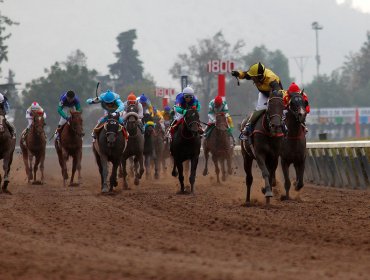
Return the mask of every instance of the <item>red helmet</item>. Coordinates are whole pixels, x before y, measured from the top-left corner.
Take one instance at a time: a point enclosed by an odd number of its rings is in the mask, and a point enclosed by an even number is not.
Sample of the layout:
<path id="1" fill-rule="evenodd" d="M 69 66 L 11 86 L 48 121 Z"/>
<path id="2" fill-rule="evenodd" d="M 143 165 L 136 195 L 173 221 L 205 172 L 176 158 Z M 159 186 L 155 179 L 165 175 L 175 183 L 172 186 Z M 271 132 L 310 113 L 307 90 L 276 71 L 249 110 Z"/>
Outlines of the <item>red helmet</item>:
<path id="1" fill-rule="evenodd" d="M 222 105 L 223 101 L 222 97 L 220 96 L 216 96 L 216 98 L 214 100 L 215 106 L 218 107 Z"/>
<path id="2" fill-rule="evenodd" d="M 288 93 L 299 93 L 301 91 L 297 84 L 296 84 L 293 82 L 292 82 L 288 89 Z"/>

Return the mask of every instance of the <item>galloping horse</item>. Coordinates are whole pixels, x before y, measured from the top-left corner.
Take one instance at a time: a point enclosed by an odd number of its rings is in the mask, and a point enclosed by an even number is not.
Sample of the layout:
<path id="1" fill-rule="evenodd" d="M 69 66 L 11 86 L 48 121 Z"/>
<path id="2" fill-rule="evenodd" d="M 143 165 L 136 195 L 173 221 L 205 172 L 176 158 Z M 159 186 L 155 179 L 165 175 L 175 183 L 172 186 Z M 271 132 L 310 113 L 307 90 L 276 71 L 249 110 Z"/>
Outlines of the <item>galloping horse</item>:
<path id="1" fill-rule="evenodd" d="M 250 206 L 250 192 L 253 181 L 252 170 L 252 164 L 254 159 L 256 159 L 258 166 L 262 173 L 262 176 L 265 182 L 265 186 L 262 188 L 262 192 L 265 194 L 266 204 L 270 204 L 270 199 L 273 195 L 272 190 L 273 181 L 278 163 L 283 135 L 282 130 L 282 118 L 284 106 L 282 96 L 279 92 L 279 94 L 270 94 L 267 104 L 267 111 L 257 120 L 253 134 L 253 142 L 254 156 L 251 149 L 245 140 L 242 141 L 242 153 L 244 160 L 244 169 L 246 173 L 246 184 L 247 188 L 246 201 L 246 205 Z"/>
<path id="2" fill-rule="evenodd" d="M 187 160 L 191 160 L 191 170 L 190 174 L 189 181 L 191 185 L 191 193 L 194 193 L 194 186 L 196 174 L 196 170 L 198 163 L 201 145 L 201 141 L 199 132 L 200 122 L 199 118 L 199 114 L 197 110 L 192 108 L 187 111 L 183 118 L 181 123 L 178 126 L 170 146 L 171 153 L 172 157 L 173 155 L 174 163 L 172 174 L 175 178 L 177 175 L 176 168 L 178 172 L 178 177 L 180 184 L 180 194 L 185 194 L 184 178 L 183 171 L 183 162 Z"/>
<path id="3" fill-rule="evenodd" d="M 304 122 L 306 118 L 305 102 L 302 96 L 303 92 L 297 93 L 291 96 L 288 107 L 288 110 L 286 114 L 286 123 L 288 130 L 287 137 L 283 140 L 281 156 L 281 164 L 285 182 L 284 186 L 287 194 L 282 199 L 289 199 L 289 192 L 291 184 L 289 177 L 289 165 L 293 163 L 296 173 L 295 191 L 299 191 L 304 186 L 303 179 L 305 166 L 306 150 L 306 143 Z"/>
<path id="4" fill-rule="evenodd" d="M 161 168 L 161 164 L 165 170 L 164 158 L 165 138 L 165 132 L 162 127 L 161 123 L 161 119 L 159 117 L 155 116 L 153 120 L 155 124 L 153 138 L 153 143 L 158 162 L 158 172 L 160 175 Z"/>
<path id="5" fill-rule="evenodd" d="M 138 126 L 139 118 L 135 105 L 130 105 L 126 110 L 127 113 L 125 117 L 126 121 L 125 124 L 129 135 L 127 144 L 126 148 L 123 153 L 122 160 L 122 164 L 124 184 L 124 188 L 128 189 L 127 177 L 126 164 L 126 160 L 131 157 L 134 157 L 134 164 L 133 168 L 134 172 L 134 184 L 138 185 L 141 178 L 144 172 L 143 154 L 144 148 L 144 137 L 140 130 Z M 140 165 L 140 169 L 138 169 Z"/>
<path id="6" fill-rule="evenodd" d="M 113 188 L 118 185 L 117 178 L 117 169 L 121 162 L 123 152 L 126 146 L 126 139 L 124 134 L 122 131 L 124 128 L 119 124 L 118 117 L 114 118 L 108 113 L 108 119 L 101 130 L 97 134 L 97 140 L 93 144 L 93 151 L 98 165 L 101 178 L 101 192 L 103 193 L 112 192 Z M 112 163 L 112 169 L 110 179 L 110 188 L 108 189 L 107 179 L 108 173 L 108 161 Z"/>
<path id="7" fill-rule="evenodd" d="M 12 194 L 10 193 L 12 192 L 8 191 L 7 187 L 9 183 L 9 177 L 10 169 L 12 162 L 13 158 L 13 154 L 15 149 L 16 140 L 12 138 L 11 134 L 5 122 L 5 112 L 4 108 L 0 105 L 0 159 L 4 159 L 3 160 L 4 180 L 1 191 L 8 194 Z M 1 175 L 0 176 L 0 185 L 2 180 Z"/>
<path id="8" fill-rule="evenodd" d="M 61 165 L 64 186 L 66 186 L 68 175 L 66 163 L 71 155 L 72 159 L 73 157 L 72 173 L 69 186 L 73 186 L 74 176 L 77 169 L 78 173 L 78 181 L 77 185 L 79 185 L 81 180 L 81 171 L 82 149 L 83 125 L 82 117 L 81 112 L 75 111 L 71 111 L 71 116 L 68 122 L 62 127 L 60 135 L 60 140 L 55 140 L 55 146 L 58 156 L 60 167 Z"/>
<path id="9" fill-rule="evenodd" d="M 231 160 L 233 150 L 230 144 L 230 138 L 227 131 L 228 127 L 227 119 L 225 113 L 216 113 L 216 121 L 215 125 L 212 129 L 209 136 L 203 142 L 203 147 L 205 159 L 205 167 L 203 173 L 205 177 L 208 173 L 208 165 L 209 151 L 212 155 L 212 159 L 214 163 L 217 177 L 217 183 L 220 183 L 219 175 L 220 171 L 218 164 L 220 162 L 221 166 L 222 176 L 222 181 L 225 181 L 226 179 L 225 161 L 227 162 L 228 174 L 232 175 Z"/>
<path id="10" fill-rule="evenodd" d="M 44 112 L 36 113 L 38 112 L 32 112 L 32 116 L 33 120 L 28 132 L 25 138 L 21 138 L 20 142 L 20 146 L 22 153 L 29 184 L 33 180 L 32 184 L 43 184 L 44 176 L 44 165 L 46 145 L 46 141 L 44 129 L 45 124 L 44 119 Z M 38 182 L 36 178 L 38 167 L 40 165 L 41 176 L 41 180 Z M 35 162 L 32 170 L 33 157 L 35 158 Z"/>

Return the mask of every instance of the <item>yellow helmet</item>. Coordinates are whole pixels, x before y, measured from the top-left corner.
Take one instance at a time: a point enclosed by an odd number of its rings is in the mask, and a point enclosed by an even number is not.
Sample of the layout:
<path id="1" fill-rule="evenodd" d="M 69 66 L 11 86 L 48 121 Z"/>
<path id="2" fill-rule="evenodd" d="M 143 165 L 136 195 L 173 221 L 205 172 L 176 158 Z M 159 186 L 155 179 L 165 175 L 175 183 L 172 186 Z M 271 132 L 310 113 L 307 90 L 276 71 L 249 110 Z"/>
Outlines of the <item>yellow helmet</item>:
<path id="1" fill-rule="evenodd" d="M 251 77 L 256 77 L 263 76 L 265 71 L 265 66 L 261 63 L 259 62 L 251 66 L 247 72 L 247 74 Z"/>

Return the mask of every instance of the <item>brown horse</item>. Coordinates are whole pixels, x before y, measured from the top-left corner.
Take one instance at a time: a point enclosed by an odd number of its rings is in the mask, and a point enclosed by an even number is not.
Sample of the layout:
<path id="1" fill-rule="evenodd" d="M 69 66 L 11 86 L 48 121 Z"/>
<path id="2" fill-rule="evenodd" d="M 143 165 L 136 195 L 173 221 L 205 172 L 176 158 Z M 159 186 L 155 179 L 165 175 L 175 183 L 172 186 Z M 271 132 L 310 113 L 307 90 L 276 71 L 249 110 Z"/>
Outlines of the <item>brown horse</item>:
<path id="1" fill-rule="evenodd" d="M 266 204 L 270 204 L 270 199 L 273 195 L 272 190 L 273 181 L 275 177 L 275 173 L 278 163 L 283 135 L 282 130 L 282 119 L 284 106 L 282 96 L 281 94 L 270 94 L 267 104 L 267 111 L 257 120 L 253 134 L 253 145 L 254 154 L 245 139 L 241 144 L 244 161 L 244 169 L 246 173 L 246 184 L 247 188 L 246 201 L 246 205 L 250 206 L 250 192 L 253 181 L 252 170 L 252 165 L 254 158 L 257 162 L 258 166 L 262 173 L 262 176 L 265 182 L 265 186 L 262 188 L 262 192 L 265 194 Z"/>
<path id="2" fill-rule="evenodd" d="M 303 179 L 305 166 L 306 152 L 306 144 L 305 129 L 304 125 L 306 117 L 306 111 L 305 109 L 306 105 L 302 95 L 304 93 L 298 93 L 292 96 L 291 96 L 287 110 L 286 117 L 286 123 L 288 130 L 287 137 L 284 138 L 282 147 L 281 158 L 281 164 L 285 182 L 284 186 L 286 191 L 286 195 L 281 198 L 288 201 L 289 197 L 289 192 L 291 184 L 289 176 L 289 168 L 290 164 L 293 164 L 295 169 L 296 175 L 295 190 L 298 191 L 304 186 Z"/>
<path id="3" fill-rule="evenodd" d="M 33 121 L 31 126 L 26 136 L 21 138 L 20 142 L 20 146 L 22 153 L 29 184 L 33 180 L 32 184 L 43 184 L 44 176 L 44 165 L 46 145 L 46 141 L 44 129 L 45 124 L 43 114 L 45 113 L 38 113 L 34 112 L 32 115 Z M 41 180 L 39 181 L 36 180 L 36 176 L 39 164 L 40 166 L 41 176 Z M 33 158 L 35 158 L 35 161 L 32 172 L 32 166 Z"/>
<path id="4" fill-rule="evenodd" d="M 72 174 L 69 186 L 79 185 L 81 180 L 81 170 L 82 148 L 83 124 L 81 113 L 76 111 L 71 111 L 71 116 L 69 120 L 61 129 L 60 140 L 55 140 L 55 146 L 58 156 L 60 167 L 61 165 L 64 186 L 66 186 L 68 175 L 66 163 L 71 155 L 73 159 L 72 170 Z M 78 183 L 76 184 L 73 183 L 76 170 L 78 171 Z"/>
<path id="5" fill-rule="evenodd" d="M 4 180 L 1 191 L 8 194 L 12 194 L 9 192 L 7 188 L 9 183 L 9 173 L 13 158 L 13 154 L 15 149 L 16 140 L 12 138 L 12 136 L 6 123 L 5 115 L 5 111 L 3 107 L 1 105 L 0 108 L 0 159 L 4 159 L 3 160 Z M 2 180 L 2 179 L 0 174 L 0 185 Z"/>
<path id="6" fill-rule="evenodd" d="M 220 162 L 222 174 L 222 181 L 225 181 L 226 179 L 225 160 L 227 163 L 227 170 L 229 175 L 233 174 L 232 173 L 231 162 L 233 150 L 230 144 L 230 138 L 228 132 L 227 133 L 228 125 L 226 115 L 223 113 L 216 113 L 216 121 L 215 125 L 210 132 L 210 134 L 203 142 L 203 147 L 205 159 L 205 168 L 202 175 L 206 176 L 208 173 L 208 165 L 209 151 L 212 155 L 212 159 L 214 163 L 217 177 L 217 183 L 220 183 L 219 175 L 220 171 L 218 163 L 219 164 Z"/>

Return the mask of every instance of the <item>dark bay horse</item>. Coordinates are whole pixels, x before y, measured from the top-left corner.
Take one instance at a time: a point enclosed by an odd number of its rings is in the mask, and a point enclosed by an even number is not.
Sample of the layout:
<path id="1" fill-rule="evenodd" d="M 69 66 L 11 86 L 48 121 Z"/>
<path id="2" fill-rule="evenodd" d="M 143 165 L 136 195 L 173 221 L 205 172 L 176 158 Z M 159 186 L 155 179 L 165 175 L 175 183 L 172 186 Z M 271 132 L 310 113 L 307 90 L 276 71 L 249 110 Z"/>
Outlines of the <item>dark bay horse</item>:
<path id="1" fill-rule="evenodd" d="M 158 174 L 160 174 L 162 166 L 164 171 L 165 169 L 165 165 L 164 161 L 165 161 L 164 157 L 165 141 L 166 137 L 165 136 L 165 131 L 162 127 L 161 121 L 162 121 L 160 117 L 156 116 L 153 119 L 153 120 L 155 124 L 154 130 L 154 134 L 153 143 L 158 162 Z"/>
<path id="2" fill-rule="evenodd" d="M 46 145 L 46 138 L 44 130 L 45 123 L 44 118 L 44 112 L 36 113 L 38 112 L 33 112 L 32 115 L 33 120 L 28 132 L 26 136 L 21 138 L 20 142 L 20 146 L 22 153 L 29 184 L 33 180 L 32 184 L 43 184 L 44 178 L 44 165 Z M 40 165 L 41 176 L 41 180 L 37 182 L 36 178 L 38 167 Z M 35 162 L 33 166 L 33 158 L 35 158 Z"/>
<path id="3" fill-rule="evenodd" d="M 71 111 L 71 116 L 68 122 L 62 127 L 60 135 L 60 140 L 55 140 L 55 146 L 58 156 L 60 167 L 61 165 L 64 187 L 68 179 L 68 175 L 67 168 L 66 164 L 70 156 L 73 160 L 72 167 L 72 173 L 69 186 L 79 185 L 81 180 L 81 170 L 82 150 L 83 122 L 81 112 Z M 74 177 L 77 169 L 78 175 L 78 183 L 74 185 Z"/>
<path id="4" fill-rule="evenodd" d="M 7 125 L 5 121 L 5 112 L 4 108 L 0 105 L 0 157 L 3 161 L 4 179 L 1 191 L 7 194 L 12 194 L 8 189 L 10 168 L 12 163 L 13 158 L 13 154 L 15 149 L 16 140 L 12 138 L 12 136 Z M 2 180 L 1 175 L 0 176 L 0 185 Z"/>
<path id="5" fill-rule="evenodd" d="M 173 140 L 171 142 L 170 150 L 174 160 L 174 164 L 172 172 L 172 176 L 176 177 L 178 171 L 178 177 L 180 184 L 180 194 L 186 194 L 184 185 L 183 164 L 184 161 L 189 160 L 191 161 L 191 169 L 190 174 L 189 181 L 191 185 L 191 193 L 194 193 L 194 187 L 196 175 L 196 171 L 198 163 L 201 145 L 201 140 L 199 132 L 200 125 L 199 114 L 196 109 L 190 108 L 185 114 L 182 121 L 178 126 L 174 134 Z"/>
<path id="6" fill-rule="evenodd" d="M 262 191 L 265 195 L 266 200 L 266 204 L 270 204 L 270 199 L 273 195 L 272 190 L 273 179 L 275 178 L 275 172 L 278 164 L 278 160 L 280 153 L 283 135 L 282 130 L 282 119 L 284 106 L 282 96 L 282 94 L 270 94 L 267 104 L 267 111 L 257 120 L 253 134 L 253 145 L 254 154 L 245 139 L 241 144 L 244 161 L 244 169 L 246 173 L 246 184 L 247 188 L 246 201 L 246 205 L 250 206 L 250 192 L 253 181 L 252 170 L 252 164 L 254 159 L 256 160 L 259 168 L 261 170 L 265 185 L 262 189 Z"/>
<path id="7" fill-rule="evenodd" d="M 306 117 L 306 111 L 305 109 L 306 105 L 301 92 L 291 96 L 288 106 L 286 116 L 286 123 L 288 130 L 287 137 L 284 138 L 281 153 L 281 164 L 285 182 L 284 185 L 286 191 L 286 195 L 281 198 L 284 199 L 289 199 L 289 192 L 291 184 L 289 176 L 289 167 L 292 163 L 295 169 L 296 175 L 295 190 L 298 191 L 304 186 L 303 179 L 305 166 L 306 150 L 306 144 L 305 129 L 304 125 Z"/>
<path id="8" fill-rule="evenodd" d="M 122 159 L 122 163 L 124 186 L 125 189 L 128 189 L 127 175 L 126 166 L 126 162 L 128 158 L 134 157 L 133 167 L 134 175 L 134 184 L 138 185 L 141 178 L 144 172 L 143 154 L 144 148 L 144 136 L 140 130 L 138 122 L 140 122 L 135 106 L 129 106 L 126 110 L 127 113 L 125 117 L 126 120 L 125 123 L 129 136 L 126 148 L 123 153 Z"/>
<path id="9" fill-rule="evenodd" d="M 119 116 L 115 117 L 115 118 L 108 114 L 108 119 L 101 130 L 97 134 L 97 138 L 93 145 L 93 151 L 99 168 L 99 172 L 101 177 L 101 192 L 103 193 L 112 192 L 113 188 L 118 185 L 117 178 L 117 169 L 121 163 L 123 152 L 126 146 L 126 140 L 125 136 L 123 132 L 123 127 L 119 123 L 118 118 Z M 108 173 L 108 162 L 112 162 L 112 167 L 110 179 L 109 190 L 108 187 L 107 179 Z"/>
<path id="10" fill-rule="evenodd" d="M 154 166 L 154 177 L 155 179 L 159 179 L 159 169 L 160 163 L 159 159 L 160 155 L 158 152 L 156 144 L 155 140 L 156 136 L 155 125 L 154 121 L 148 121 L 145 126 L 144 139 L 144 152 L 143 152 L 145 160 L 144 161 L 145 167 L 146 179 L 150 179 L 151 169 L 151 163 L 153 160 Z"/>
<path id="11" fill-rule="evenodd" d="M 212 129 L 209 136 L 203 141 L 203 147 L 205 159 L 205 168 L 202 175 L 206 176 L 208 173 L 208 165 L 209 151 L 212 155 L 212 159 L 214 163 L 217 177 L 217 183 L 220 183 L 219 175 L 220 171 L 218 163 L 220 163 L 221 167 L 222 177 L 222 181 L 226 181 L 226 177 L 225 160 L 227 163 L 227 170 L 229 175 L 233 174 L 232 173 L 231 162 L 233 150 L 231 146 L 230 139 L 228 132 L 228 125 L 226 115 L 223 113 L 216 113 L 216 121 L 215 125 Z"/>

